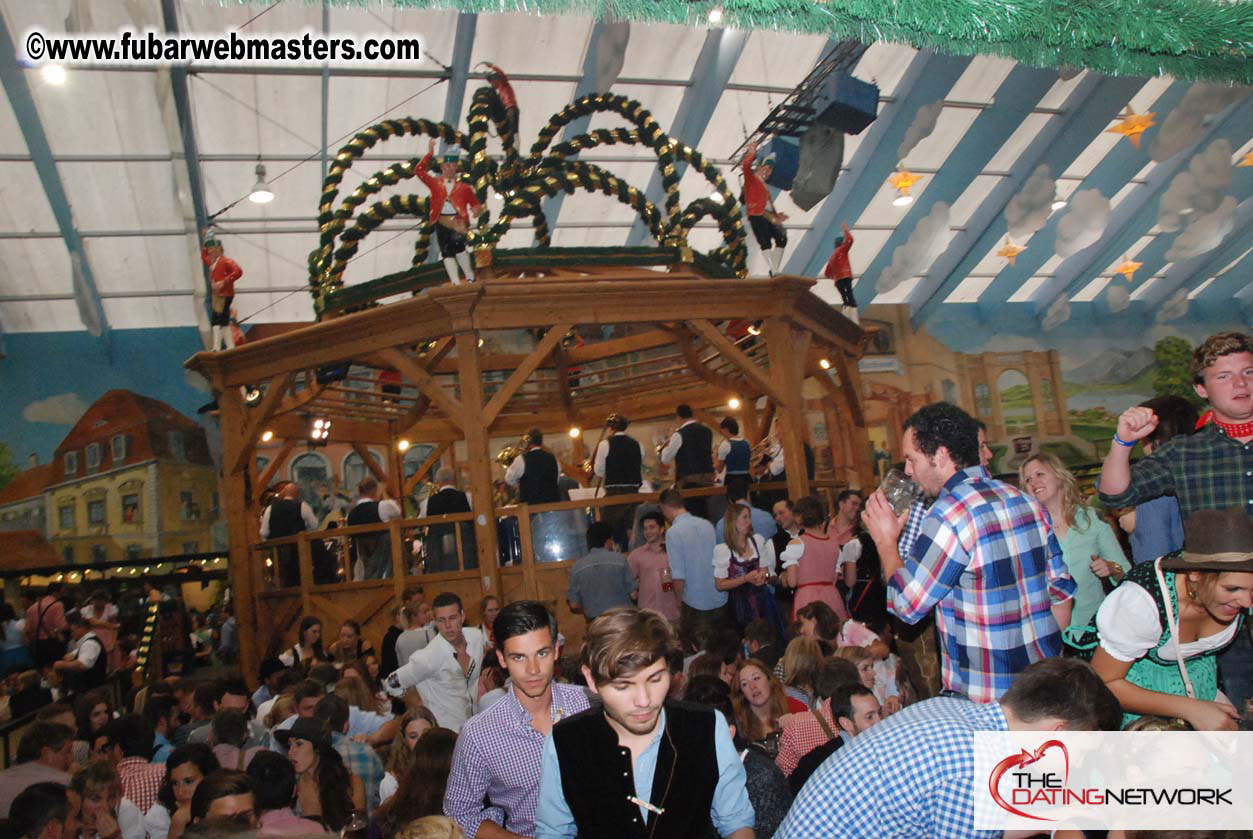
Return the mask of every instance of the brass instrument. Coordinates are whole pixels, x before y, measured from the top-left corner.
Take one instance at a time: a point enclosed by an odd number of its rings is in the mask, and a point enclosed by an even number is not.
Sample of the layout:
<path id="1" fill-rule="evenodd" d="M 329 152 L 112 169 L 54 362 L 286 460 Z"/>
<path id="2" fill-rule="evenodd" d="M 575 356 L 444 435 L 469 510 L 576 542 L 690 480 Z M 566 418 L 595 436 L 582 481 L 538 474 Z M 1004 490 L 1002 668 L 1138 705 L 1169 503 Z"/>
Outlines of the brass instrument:
<path id="1" fill-rule="evenodd" d="M 612 426 L 615 422 L 621 419 L 620 415 L 616 413 L 611 413 L 606 418 L 602 425 L 601 430 L 596 442 L 590 450 L 590 455 L 582 464 L 582 471 L 587 479 L 591 479 L 594 475 L 594 461 L 596 453 L 599 448 L 600 444 L 604 439 L 606 430 Z"/>
<path id="2" fill-rule="evenodd" d="M 507 445 L 498 452 L 495 458 L 496 462 L 507 468 L 517 457 L 525 452 L 529 446 L 529 439 L 524 433 L 516 443 Z"/>

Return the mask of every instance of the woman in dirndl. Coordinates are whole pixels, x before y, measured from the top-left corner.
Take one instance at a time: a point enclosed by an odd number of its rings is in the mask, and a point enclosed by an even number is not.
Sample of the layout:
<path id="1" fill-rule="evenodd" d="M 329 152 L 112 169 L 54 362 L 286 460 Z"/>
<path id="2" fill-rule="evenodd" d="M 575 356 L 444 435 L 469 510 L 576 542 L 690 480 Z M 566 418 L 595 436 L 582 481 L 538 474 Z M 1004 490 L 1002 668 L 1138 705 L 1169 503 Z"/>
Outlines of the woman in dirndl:
<path id="1" fill-rule="evenodd" d="M 1244 612 L 1253 602 L 1253 520 L 1239 508 L 1224 511 L 1204 510 L 1191 515 L 1185 525 L 1186 549 L 1134 566 L 1120 585 L 1104 599 L 1096 615 L 1096 645 L 1091 664 L 1123 706 L 1124 726 L 1142 715 L 1182 718 L 1197 730 L 1236 730 L 1241 715 L 1219 688 L 1217 654 L 1241 632 Z"/>
<path id="2" fill-rule="evenodd" d="M 725 542 L 715 546 L 713 560 L 715 585 L 718 590 L 728 592 L 732 616 L 741 635 L 748 624 L 757 619 L 767 620 L 780 638 L 784 636 L 784 628 L 772 593 L 767 584 L 774 575 L 775 557 L 772 541 L 752 531 L 750 507 L 743 503 L 728 504 L 724 517 Z"/>

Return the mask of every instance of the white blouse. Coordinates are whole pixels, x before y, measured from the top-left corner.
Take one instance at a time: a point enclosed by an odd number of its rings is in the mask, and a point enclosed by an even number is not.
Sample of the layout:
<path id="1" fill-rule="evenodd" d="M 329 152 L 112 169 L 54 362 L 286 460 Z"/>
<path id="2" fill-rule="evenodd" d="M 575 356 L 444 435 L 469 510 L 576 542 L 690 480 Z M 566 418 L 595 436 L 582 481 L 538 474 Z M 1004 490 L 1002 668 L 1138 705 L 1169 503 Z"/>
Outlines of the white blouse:
<path id="1" fill-rule="evenodd" d="M 757 553 L 760 558 L 760 567 L 765 568 L 772 577 L 775 572 L 775 554 L 772 541 L 766 539 L 759 534 L 753 534 L 752 538 L 757 547 Z M 726 579 L 729 574 L 729 568 L 731 560 L 731 547 L 725 543 L 720 543 L 714 549 L 713 560 L 714 578 L 719 579 Z M 749 557 L 752 553 L 750 547 Z"/>
<path id="2" fill-rule="evenodd" d="M 1127 582 L 1118 586 L 1103 599 L 1096 616 L 1096 623 L 1100 638 L 1100 646 L 1115 659 L 1125 662 L 1133 662 L 1141 658 L 1156 647 L 1163 633 L 1156 602 L 1148 590 L 1133 582 Z M 1239 621 L 1235 621 L 1218 633 L 1182 645 L 1182 653 L 1185 660 L 1214 649 L 1221 648 L 1233 640 Z M 1179 649 L 1176 641 L 1172 636 L 1157 653 L 1163 660 L 1179 660 Z"/>

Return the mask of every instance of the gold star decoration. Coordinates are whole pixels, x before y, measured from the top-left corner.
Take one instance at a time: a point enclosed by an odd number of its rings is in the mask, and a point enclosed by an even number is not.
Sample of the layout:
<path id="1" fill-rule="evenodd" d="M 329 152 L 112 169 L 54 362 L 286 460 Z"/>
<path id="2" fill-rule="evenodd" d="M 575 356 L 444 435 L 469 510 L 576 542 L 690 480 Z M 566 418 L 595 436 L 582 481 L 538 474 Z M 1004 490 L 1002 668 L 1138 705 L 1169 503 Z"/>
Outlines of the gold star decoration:
<path id="1" fill-rule="evenodd" d="M 1134 273 L 1141 267 L 1143 263 L 1134 261 L 1128 258 L 1123 261 L 1115 270 L 1114 273 L 1122 275 L 1130 282 L 1134 281 Z"/>
<path id="2" fill-rule="evenodd" d="M 1138 115 L 1128 107 L 1127 113 L 1121 117 L 1118 123 L 1106 129 L 1106 133 L 1120 134 L 1127 137 L 1135 148 L 1139 149 L 1142 136 L 1146 129 L 1155 124 L 1153 111 Z"/>
<path id="3" fill-rule="evenodd" d="M 1005 258 L 1011 266 L 1015 265 L 1016 257 L 1027 249 L 1023 246 L 1019 246 L 1007 237 L 1005 245 L 995 255 Z"/>
<path id="4" fill-rule="evenodd" d="M 911 187 L 921 180 L 922 176 L 914 174 L 903 168 L 888 179 L 889 183 L 902 195 L 909 195 Z"/>
<path id="5" fill-rule="evenodd" d="M 1237 167 L 1253 167 L 1253 152 L 1249 152 L 1237 163 Z"/>

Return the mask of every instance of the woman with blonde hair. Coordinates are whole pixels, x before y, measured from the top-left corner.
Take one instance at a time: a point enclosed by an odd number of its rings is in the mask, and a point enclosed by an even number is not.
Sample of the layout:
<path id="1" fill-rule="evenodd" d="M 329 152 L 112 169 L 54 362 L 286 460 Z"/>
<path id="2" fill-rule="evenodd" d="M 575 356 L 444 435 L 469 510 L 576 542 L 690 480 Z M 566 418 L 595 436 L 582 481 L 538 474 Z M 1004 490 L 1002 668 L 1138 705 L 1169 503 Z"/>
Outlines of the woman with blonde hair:
<path id="1" fill-rule="evenodd" d="M 296 713 L 296 703 L 294 697 L 291 693 L 284 693 L 275 699 L 269 711 L 262 722 L 267 730 L 272 731 L 276 726 Z"/>
<path id="2" fill-rule="evenodd" d="M 1111 588 L 1122 579 L 1129 565 L 1112 529 L 1086 502 L 1074 476 L 1056 456 L 1049 452 L 1037 452 L 1020 466 L 1021 487 L 1042 503 L 1050 514 L 1054 533 L 1062 550 L 1064 562 L 1077 587 L 1072 609 L 1071 626 L 1078 628 L 1090 626 L 1106 593 L 1106 580 Z"/>
<path id="3" fill-rule="evenodd" d="M 762 749 L 773 759 L 778 754 L 779 740 L 782 729 L 780 718 L 789 712 L 789 707 L 783 686 L 770 672 L 763 663 L 755 659 L 749 659 L 740 667 L 738 690 L 733 691 L 732 698 L 737 732 L 745 741 Z"/>
<path id="4" fill-rule="evenodd" d="M 781 683 L 787 700 L 788 712 L 799 713 L 806 711 L 811 707 L 815 695 L 814 684 L 824 658 L 821 642 L 813 638 L 801 636 L 790 641 L 780 662 L 782 668 Z"/>
<path id="5" fill-rule="evenodd" d="M 713 557 L 714 581 L 716 590 L 728 592 L 731 612 L 740 635 L 752 620 L 766 619 L 772 626 L 780 638 L 785 632 L 773 596 L 766 586 L 767 581 L 774 576 L 775 558 L 773 542 L 752 531 L 751 508 L 743 502 L 728 504 L 724 517 L 724 542 L 715 546 Z"/>
<path id="6" fill-rule="evenodd" d="M 464 839 L 464 834 L 456 823 L 446 816 L 438 815 L 430 815 L 412 821 L 395 832 L 394 839 Z"/>

